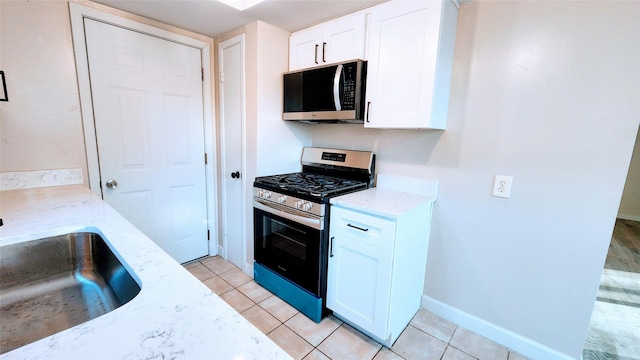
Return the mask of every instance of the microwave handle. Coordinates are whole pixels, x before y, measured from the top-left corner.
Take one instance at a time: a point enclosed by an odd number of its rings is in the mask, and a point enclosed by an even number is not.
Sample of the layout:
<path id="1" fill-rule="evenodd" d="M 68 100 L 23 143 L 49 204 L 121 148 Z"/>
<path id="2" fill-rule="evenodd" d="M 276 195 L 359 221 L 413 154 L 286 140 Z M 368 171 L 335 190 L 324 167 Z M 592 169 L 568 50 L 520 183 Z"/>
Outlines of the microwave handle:
<path id="1" fill-rule="evenodd" d="M 336 112 L 341 110 L 341 106 L 339 90 L 340 86 L 340 79 L 342 72 L 343 68 L 342 64 L 337 65 L 337 66 L 334 78 L 333 87 L 333 91 L 335 108 Z"/>

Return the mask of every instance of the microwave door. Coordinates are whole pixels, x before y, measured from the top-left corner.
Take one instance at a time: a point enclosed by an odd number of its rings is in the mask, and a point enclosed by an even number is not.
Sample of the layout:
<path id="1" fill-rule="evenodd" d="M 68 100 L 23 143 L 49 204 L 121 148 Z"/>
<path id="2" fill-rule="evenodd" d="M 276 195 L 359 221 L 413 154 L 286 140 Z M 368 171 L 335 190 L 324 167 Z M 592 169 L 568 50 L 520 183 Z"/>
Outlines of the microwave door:
<path id="1" fill-rule="evenodd" d="M 334 96 L 334 82 L 336 66 L 329 66 L 323 68 L 315 69 L 304 73 L 303 78 L 303 111 L 308 112 L 328 112 L 335 111 Z"/>
<path id="2" fill-rule="evenodd" d="M 362 61 L 348 63 L 336 64 L 284 74 L 284 99 L 283 120 L 296 120 L 310 122 L 341 122 L 362 123 L 361 110 L 360 88 L 364 86 L 364 81 L 361 74 Z"/>

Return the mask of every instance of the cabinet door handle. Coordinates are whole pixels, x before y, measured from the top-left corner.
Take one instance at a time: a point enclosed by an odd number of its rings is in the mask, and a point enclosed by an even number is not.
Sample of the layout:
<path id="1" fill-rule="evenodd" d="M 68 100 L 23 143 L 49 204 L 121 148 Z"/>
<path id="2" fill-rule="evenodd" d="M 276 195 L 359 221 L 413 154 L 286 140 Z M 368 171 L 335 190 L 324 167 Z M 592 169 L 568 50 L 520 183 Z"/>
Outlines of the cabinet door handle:
<path id="1" fill-rule="evenodd" d="M 347 223 L 347 226 L 358 230 L 363 231 L 365 232 L 369 230 L 368 228 L 363 228 L 353 225 L 349 223 L 348 225 Z"/>
<path id="2" fill-rule="evenodd" d="M 330 240 L 330 252 L 329 256 L 331 257 L 335 256 L 333 254 L 333 241 L 334 237 L 331 237 Z"/>
<path id="3" fill-rule="evenodd" d="M 326 56 L 326 47 L 327 43 L 325 42 L 323 42 L 322 55 L 322 60 L 325 64 L 326 63 L 326 59 L 325 54 Z"/>
<path id="4" fill-rule="evenodd" d="M 315 54 L 314 58 L 315 60 L 315 64 L 318 64 L 318 52 L 319 46 L 317 43 L 315 46 Z"/>
<path id="5" fill-rule="evenodd" d="M 369 101 L 368 103 L 367 101 L 366 117 L 366 122 L 368 123 L 370 122 L 369 119 L 370 108 L 371 102 Z"/>

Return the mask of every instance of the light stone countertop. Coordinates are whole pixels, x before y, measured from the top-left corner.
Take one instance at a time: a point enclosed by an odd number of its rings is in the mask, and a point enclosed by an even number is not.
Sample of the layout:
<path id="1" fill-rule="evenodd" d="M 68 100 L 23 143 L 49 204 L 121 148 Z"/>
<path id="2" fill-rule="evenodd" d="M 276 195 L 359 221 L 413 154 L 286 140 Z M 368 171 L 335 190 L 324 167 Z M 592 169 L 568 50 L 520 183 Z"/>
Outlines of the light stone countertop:
<path id="1" fill-rule="evenodd" d="M 291 359 L 291 357 L 150 240 L 87 188 L 77 185 L 4 191 L 0 191 L 0 216 L 5 224 L 0 227 L 0 246 L 78 231 L 92 231 L 101 233 L 119 258 L 130 269 L 141 286 L 141 291 L 134 299 L 117 309 L 87 322 L 1 355 L 0 359 L 175 359 Z"/>
<path id="2" fill-rule="evenodd" d="M 438 184 L 436 181 L 425 181 L 421 180 L 395 176 L 388 176 L 381 174 L 378 177 L 378 183 L 377 187 L 340 196 L 330 199 L 331 204 L 337 206 L 355 210 L 392 219 L 397 219 L 402 214 L 416 207 L 431 204 L 436 201 Z"/>

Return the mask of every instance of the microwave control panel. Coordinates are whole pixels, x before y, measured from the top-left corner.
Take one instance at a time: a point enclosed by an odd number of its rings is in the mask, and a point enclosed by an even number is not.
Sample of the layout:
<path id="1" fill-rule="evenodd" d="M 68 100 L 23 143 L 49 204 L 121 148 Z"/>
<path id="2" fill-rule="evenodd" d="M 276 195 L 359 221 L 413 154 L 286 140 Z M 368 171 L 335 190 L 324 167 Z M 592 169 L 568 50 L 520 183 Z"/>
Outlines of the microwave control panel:
<path id="1" fill-rule="evenodd" d="M 355 109 L 355 105 L 356 101 L 355 97 L 356 71 L 356 64 L 346 64 L 343 69 L 343 74 L 344 78 L 342 100 L 342 108 L 346 110 L 351 110 Z"/>

